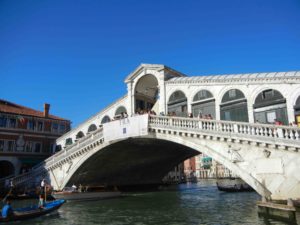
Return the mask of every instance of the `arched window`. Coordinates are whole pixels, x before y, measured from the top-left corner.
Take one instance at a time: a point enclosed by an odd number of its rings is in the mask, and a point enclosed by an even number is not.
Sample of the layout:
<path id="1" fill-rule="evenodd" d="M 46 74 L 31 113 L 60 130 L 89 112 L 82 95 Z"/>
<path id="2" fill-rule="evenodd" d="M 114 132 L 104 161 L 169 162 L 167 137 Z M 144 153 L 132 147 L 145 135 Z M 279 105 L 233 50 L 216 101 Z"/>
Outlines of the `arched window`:
<path id="1" fill-rule="evenodd" d="M 261 123 L 274 124 L 276 119 L 277 120 L 281 122 L 286 125 L 288 124 L 288 121 L 286 105 L 286 100 L 280 92 L 276 90 L 272 89 L 268 89 L 263 91 L 256 97 L 254 105 L 253 104 L 255 121 Z"/>
<path id="2" fill-rule="evenodd" d="M 187 116 L 187 99 L 185 95 L 182 91 L 175 91 L 170 97 L 168 103 L 168 113 L 172 115 L 181 116 Z"/>
<path id="3" fill-rule="evenodd" d="M 116 111 L 115 114 L 115 116 L 117 116 L 121 114 L 122 113 L 127 113 L 127 111 L 125 107 L 123 106 L 119 106 Z"/>
<path id="4" fill-rule="evenodd" d="M 106 116 L 103 117 L 101 121 L 101 124 L 103 124 L 111 121 L 110 117 L 106 115 Z"/>
<path id="5" fill-rule="evenodd" d="M 81 131 L 79 131 L 76 136 L 76 139 L 80 139 L 80 138 L 84 137 L 84 133 Z"/>
<path id="6" fill-rule="evenodd" d="M 95 124 L 91 124 L 88 129 L 88 132 L 91 132 L 97 130 L 97 126 Z"/>
<path id="7" fill-rule="evenodd" d="M 237 89 L 231 89 L 225 93 L 222 99 L 221 105 L 220 106 L 221 120 L 236 121 L 248 122 L 248 117 L 247 98 L 246 100 L 244 93 Z"/>
<path id="8" fill-rule="evenodd" d="M 194 96 L 192 104 L 192 112 L 194 117 L 198 116 L 204 118 L 206 117 L 204 116 L 209 116 L 214 119 L 215 117 L 215 100 L 210 92 L 206 90 L 201 90 Z"/>
<path id="9" fill-rule="evenodd" d="M 69 145 L 73 144 L 73 142 L 72 138 L 67 138 L 65 142 L 65 145 Z"/>
<path id="10" fill-rule="evenodd" d="M 14 165 L 10 162 L 5 160 L 1 160 L 0 163 L 0 169 L 1 173 L 0 174 L 0 178 L 2 178 L 12 175 L 14 175 L 15 171 Z"/>

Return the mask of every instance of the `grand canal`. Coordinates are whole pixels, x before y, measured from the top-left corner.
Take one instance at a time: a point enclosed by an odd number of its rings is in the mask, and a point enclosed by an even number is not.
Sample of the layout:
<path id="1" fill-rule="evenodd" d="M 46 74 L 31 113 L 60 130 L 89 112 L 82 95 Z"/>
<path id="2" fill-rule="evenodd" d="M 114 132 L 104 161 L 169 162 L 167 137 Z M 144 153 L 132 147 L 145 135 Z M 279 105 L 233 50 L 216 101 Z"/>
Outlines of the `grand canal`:
<path id="1" fill-rule="evenodd" d="M 193 184 L 183 184 L 155 192 L 129 193 L 120 198 L 96 201 L 78 202 L 69 202 L 64 205 L 55 213 L 31 220 L 17 223 L 18 224 L 51 224 L 55 225 L 60 224 L 92 224 L 115 225 L 145 225 L 149 224 L 158 225 L 162 224 L 179 225 L 235 225 L 240 225 L 287 224 L 279 221 L 258 217 L 256 204 L 254 203 L 261 198 L 255 192 L 247 193 L 224 193 L 217 190 L 214 180 L 208 180 Z M 299 214 L 297 215 L 298 222 L 300 220 Z"/>

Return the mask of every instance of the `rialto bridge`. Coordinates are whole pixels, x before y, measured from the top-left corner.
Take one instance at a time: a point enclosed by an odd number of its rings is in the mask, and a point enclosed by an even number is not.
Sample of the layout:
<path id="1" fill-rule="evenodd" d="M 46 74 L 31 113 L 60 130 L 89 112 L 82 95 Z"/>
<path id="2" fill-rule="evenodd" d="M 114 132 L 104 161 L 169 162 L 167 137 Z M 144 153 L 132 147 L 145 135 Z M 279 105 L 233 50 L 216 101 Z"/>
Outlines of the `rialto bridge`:
<path id="1" fill-rule="evenodd" d="M 122 186 L 159 184 L 164 176 L 176 165 L 184 160 L 202 152 L 226 166 L 250 185 L 261 195 L 273 199 L 300 198 L 300 130 L 296 125 L 285 126 L 296 122 L 300 112 L 300 72 L 261 73 L 249 74 L 205 76 L 188 77 L 183 74 L 163 65 L 142 64 L 125 79 L 127 86 L 127 94 L 57 140 L 57 146 L 58 152 L 36 167 L 29 173 L 14 178 L 15 185 L 23 186 L 38 182 L 46 177 L 53 187 L 58 190 L 73 183 L 85 185 L 111 185 Z M 151 110 L 157 115 L 137 115 L 137 112 Z M 283 125 L 274 125 L 275 120 Z M 121 118 L 125 112 L 129 117 Z M 192 114 L 191 118 L 187 118 L 187 114 Z"/>

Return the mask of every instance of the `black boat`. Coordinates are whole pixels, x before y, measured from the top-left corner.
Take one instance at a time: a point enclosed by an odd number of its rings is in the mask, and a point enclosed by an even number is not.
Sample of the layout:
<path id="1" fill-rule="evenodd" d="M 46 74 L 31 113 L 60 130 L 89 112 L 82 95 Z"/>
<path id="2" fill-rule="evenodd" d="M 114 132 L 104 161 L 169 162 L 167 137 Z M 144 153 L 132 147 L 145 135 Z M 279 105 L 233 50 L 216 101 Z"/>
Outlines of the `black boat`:
<path id="1" fill-rule="evenodd" d="M 0 216 L 0 223 L 3 222 L 16 221 L 34 218 L 40 216 L 47 214 L 57 209 L 63 204 L 65 203 L 65 200 L 61 199 L 63 200 L 56 200 L 51 202 L 45 203 L 43 208 L 39 208 L 38 205 L 23 208 L 19 208 L 13 209 L 13 214 L 11 217 L 5 218 L 4 218 Z"/>
<path id="2" fill-rule="evenodd" d="M 218 190 L 220 191 L 231 192 L 246 192 L 253 191 L 255 190 L 241 179 L 239 178 L 226 178 L 224 179 L 218 179 L 218 181 L 216 182 Z"/>

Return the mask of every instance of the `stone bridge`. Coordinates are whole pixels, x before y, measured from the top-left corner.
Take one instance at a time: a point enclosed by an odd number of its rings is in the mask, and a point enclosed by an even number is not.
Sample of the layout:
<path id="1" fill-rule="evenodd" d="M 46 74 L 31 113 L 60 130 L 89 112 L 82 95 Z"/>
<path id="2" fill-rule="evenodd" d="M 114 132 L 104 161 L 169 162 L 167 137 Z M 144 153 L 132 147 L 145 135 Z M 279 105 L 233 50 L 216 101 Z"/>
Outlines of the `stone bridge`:
<path id="1" fill-rule="evenodd" d="M 296 125 L 300 126 L 300 71 L 219 75 L 209 76 L 194 76 L 188 77 L 184 74 L 164 65 L 154 64 L 142 64 L 126 77 L 127 93 L 122 97 L 56 140 L 56 154 L 35 167 L 32 172 L 15 178 L 15 183 L 20 186 L 35 185 L 45 176 L 57 191 L 72 183 L 86 185 L 115 185 L 121 187 L 136 185 L 158 185 L 162 178 L 180 162 L 201 152 L 211 157 L 231 170 L 255 189 L 260 195 L 273 199 L 300 198 L 300 152 L 299 129 Z M 138 112 L 150 110 L 161 116 L 136 116 Z M 290 125 L 294 126 L 282 126 L 277 124 Z M 127 114 L 129 118 L 122 118 Z"/>
<path id="2" fill-rule="evenodd" d="M 31 172 L 14 178 L 16 186 L 36 185 L 42 178 L 46 178 L 56 190 L 60 190 L 64 187 L 73 183 L 85 185 L 112 185 L 123 186 L 144 184 L 153 185 L 160 183 L 164 175 L 180 162 L 201 152 L 206 154 L 227 167 L 249 184 L 261 195 L 273 200 L 285 200 L 289 198 L 295 199 L 300 198 L 300 152 L 300 129 L 296 127 L 255 124 L 242 122 L 222 121 L 193 118 L 172 117 L 166 116 L 141 115 L 129 117 L 103 124 L 103 125 L 62 150 L 35 167 Z"/>

